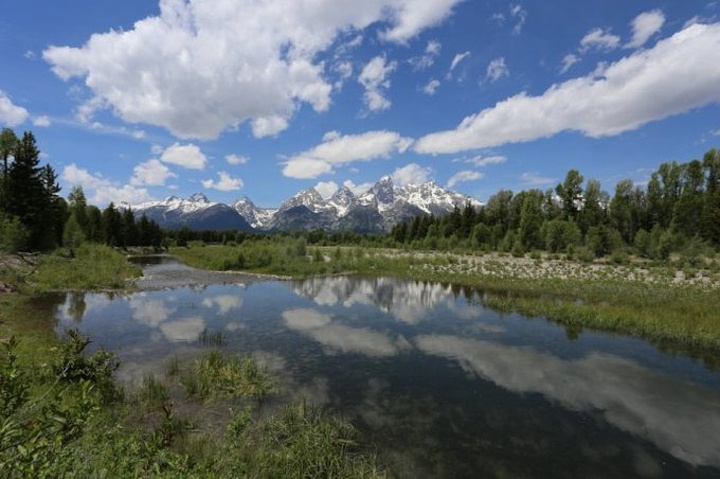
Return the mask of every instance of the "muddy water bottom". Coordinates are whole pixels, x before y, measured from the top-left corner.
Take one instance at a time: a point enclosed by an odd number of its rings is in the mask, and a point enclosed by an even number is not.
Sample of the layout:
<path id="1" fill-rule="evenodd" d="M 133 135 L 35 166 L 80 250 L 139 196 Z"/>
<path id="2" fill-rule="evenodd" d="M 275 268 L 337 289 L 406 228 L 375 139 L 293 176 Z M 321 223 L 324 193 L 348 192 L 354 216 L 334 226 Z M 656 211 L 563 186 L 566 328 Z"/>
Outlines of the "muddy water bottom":
<path id="1" fill-rule="evenodd" d="M 545 320 L 498 313 L 482 306 L 482 293 L 441 284 L 368 277 L 315 278 L 302 281 L 263 281 L 256 277 L 202 272 L 166 258 L 144 265 L 143 291 L 127 295 L 75 294 L 58 297 L 57 331 L 79 327 L 99 345 L 115 351 L 122 359 L 121 380 L 131 382 L 150 372 L 162 374 L 169 359 L 190 360 L 210 348 L 200 338 L 220 334 L 224 352 L 253 355 L 279 378 L 285 398 L 306 400 L 342 414 L 358 427 L 364 440 L 376 445 L 381 460 L 396 477 L 720 477 L 720 374 L 688 356 L 663 352 L 647 342 L 633 338 L 589 332 L 569 336 L 563 328 Z"/>

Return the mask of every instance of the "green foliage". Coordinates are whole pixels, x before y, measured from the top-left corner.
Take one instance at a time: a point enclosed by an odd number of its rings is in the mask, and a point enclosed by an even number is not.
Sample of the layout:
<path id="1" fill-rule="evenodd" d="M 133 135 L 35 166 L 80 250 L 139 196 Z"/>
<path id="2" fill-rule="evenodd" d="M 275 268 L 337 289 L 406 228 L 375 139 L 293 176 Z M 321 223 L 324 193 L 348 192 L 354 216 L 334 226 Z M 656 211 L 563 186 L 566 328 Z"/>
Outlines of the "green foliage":
<path id="1" fill-rule="evenodd" d="M 256 362 L 250 357 L 241 358 L 234 356 L 227 356 L 216 350 L 207 353 L 196 361 L 192 369 L 180 378 L 189 395 L 205 399 L 212 398 L 224 398 L 243 397 L 262 398 L 269 394 L 273 388 L 269 377 L 266 371 L 258 366 Z"/>
<path id="2" fill-rule="evenodd" d="M 589 229 L 586 240 L 586 245 L 596 256 L 601 257 L 611 253 L 622 244 L 622 239 L 619 232 L 613 228 L 604 225 L 602 226 L 594 226 Z"/>
<path id="3" fill-rule="evenodd" d="M 0 213 L 0 251 L 12 253 L 22 250 L 27 244 L 29 236 L 28 230 L 22 222 L 16 217 L 10 217 Z"/>
<path id="4" fill-rule="evenodd" d="M 85 243 L 76 249 L 74 257 L 70 258 L 60 252 L 41 256 L 37 272 L 30 278 L 39 290 L 92 290 L 113 288 L 118 289 L 125 288 L 127 279 L 141 276 L 141 269 L 129 263 L 124 255 L 107 246 Z"/>
<path id="5" fill-rule="evenodd" d="M 73 250 L 79 247 L 86 239 L 85 234 L 78 220 L 75 212 L 72 212 L 65 226 L 63 236 L 63 244 L 64 246 Z"/>
<path id="6" fill-rule="evenodd" d="M 579 227 L 574 222 L 562 220 L 552 220 L 544 223 L 541 230 L 541 234 L 548 252 L 558 253 L 566 251 L 569 247 L 578 245 L 580 243 L 581 235 Z"/>

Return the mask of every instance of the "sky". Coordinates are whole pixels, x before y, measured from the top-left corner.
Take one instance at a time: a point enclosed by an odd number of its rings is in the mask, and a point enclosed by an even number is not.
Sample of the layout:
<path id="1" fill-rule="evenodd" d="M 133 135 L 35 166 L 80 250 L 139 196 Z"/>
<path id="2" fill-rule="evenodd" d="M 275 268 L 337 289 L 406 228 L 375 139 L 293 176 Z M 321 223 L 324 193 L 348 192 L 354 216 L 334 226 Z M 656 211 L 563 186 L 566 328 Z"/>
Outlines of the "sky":
<path id="1" fill-rule="evenodd" d="M 300 190 L 314 186 L 326 197 L 343 185 L 359 192 L 387 174 L 398 184 L 432 181 L 485 201 L 499 189 L 551 188 L 576 168 L 587 179 L 598 179 L 609 193 L 620 179 L 629 178 L 642 187 L 661 162 L 699 158 L 710 148 L 720 146 L 720 1 L 532 0 L 509 2 L 492 0 L 138 0 L 120 2 L 0 0 L 0 126 L 35 133 L 44 161 L 56 168 L 64 193 L 80 184 L 91 202 L 103 206 L 112 201 L 134 203 L 204 192 L 211 201 L 229 202 L 247 195 L 259 206 L 274 206 Z"/>

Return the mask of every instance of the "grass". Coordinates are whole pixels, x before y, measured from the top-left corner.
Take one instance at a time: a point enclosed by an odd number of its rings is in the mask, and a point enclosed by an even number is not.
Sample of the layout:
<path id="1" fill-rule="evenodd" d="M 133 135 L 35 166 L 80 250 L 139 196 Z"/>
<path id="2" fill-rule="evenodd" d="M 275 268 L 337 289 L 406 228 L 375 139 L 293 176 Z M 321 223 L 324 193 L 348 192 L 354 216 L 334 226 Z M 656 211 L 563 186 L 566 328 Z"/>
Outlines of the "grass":
<path id="1" fill-rule="evenodd" d="M 72 256 L 62 251 L 40 256 L 37 269 L 28 279 L 37 291 L 79 291 L 113 289 L 126 289 L 128 279 L 139 277 L 142 272 L 140 268 L 129 263 L 123 254 L 107 246 L 87 243 L 79 247 Z"/>
<path id="2" fill-rule="evenodd" d="M 692 273 L 677 275 L 680 270 L 671 263 L 660 266 L 632 261 L 623 257 L 621 262 L 587 263 L 559 259 L 517 258 L 493 254 L 475 255 L 327 247 L 308 247 L 304 256 L 284 254 L 292 249 L 292 241 L 266 241 L 260 242 L 246 242 L 239 246 L 211 246 L 172 249 L 172 253 L 192 266 L 208 269 L 235 269 L 257 273 L 281 274 L 296 278 L 344 272 L 400 277 L 416 280 L 443 282 L 475 288 L 484 292 L 486 306 L 505 311 L 514 311 L 527 316 L 543 316 L 574 328 L 583 327 L 644 337 L 653 341 L 671 342 L 694 348 L 720 349 L 720 284 L 712 269 L 693 269 Z M 230 259 L 242 255 L 242 268 L 232 268 Z M 247 258 L 265 258 L 259 262 Z"/>
<path id="3" fill-rule="evenodd" d="M 208 352 L 195 362 L 191 370 L 182 375 L 180 380 L 190 396 L 206 399 L 243 397 L 262 398 L 271 393 L 273 389 L 272 381 L 266 371 L 262 368 L 250 357 L 226 356 L 216 349 Z"/>

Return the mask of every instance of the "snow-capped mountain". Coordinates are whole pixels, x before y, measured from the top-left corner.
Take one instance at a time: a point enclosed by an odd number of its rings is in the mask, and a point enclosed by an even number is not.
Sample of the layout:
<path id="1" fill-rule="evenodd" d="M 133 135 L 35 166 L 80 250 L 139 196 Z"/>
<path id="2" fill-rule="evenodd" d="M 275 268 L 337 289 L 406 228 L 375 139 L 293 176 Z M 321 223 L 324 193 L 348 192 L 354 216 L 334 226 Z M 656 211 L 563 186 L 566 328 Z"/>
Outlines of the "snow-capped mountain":
<path id="1" fill-rule="evenodd" d="M 451 212 L 455 206 L 462 208 L 468 203 L 475 207 L 482 206 L 477 199 L 444 188 L 432 182 L 417 185 L 411 184 L 400 186 L 395 185 L 390 176 L 385 176 L 364 193 L 356 194 L 346 187 L 341 188 L 328 198 L 324 198 L 315 188 L 304 189 L 285 201 L 277 208 L 263 208 L 256 206 L 247 196 L 230 205 L 211 202 L 200 192 L 186 199 L 173 196 L 161 201 L 155 201 L 133 206 L 133 210 L 138 216 L 144 213 L 164 227 L 176 229 L 186 226 L 192 229 L 237 229 L 246 231 L 253 230 L 310 230 L 318 228 L 329 231 L 342 230 L 377 233 L 388 231 L 396 224 L 424 213 L 440 216 Z"/>
<path id="2" fill-rule="evenodd" d="M 236 202 L 231 206 L 255 229 L 263 230 L 268 228 L 274 215 L 279 210 L 276 208 L 261 208 L 256 206 L 248 197 L 244 197 Z"/>
<path id="3" fill-rule="evenodd" d="M 154 220 L 162 227 L 170 229 L 179 229 L 185 226 L 195 230 L 227 230 L 252 231 L 253 227 L 232 207 L 223 203 L 211 202 L 201 193 L 197 193 L 186 199 L 175 196 L 169 197 L 161 201 L 153 201 L 131 206 L 137 218 L 144 214 L 150 219 Z"/>

